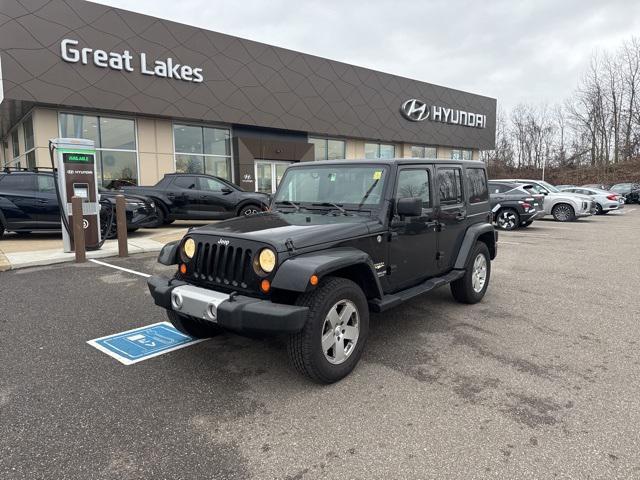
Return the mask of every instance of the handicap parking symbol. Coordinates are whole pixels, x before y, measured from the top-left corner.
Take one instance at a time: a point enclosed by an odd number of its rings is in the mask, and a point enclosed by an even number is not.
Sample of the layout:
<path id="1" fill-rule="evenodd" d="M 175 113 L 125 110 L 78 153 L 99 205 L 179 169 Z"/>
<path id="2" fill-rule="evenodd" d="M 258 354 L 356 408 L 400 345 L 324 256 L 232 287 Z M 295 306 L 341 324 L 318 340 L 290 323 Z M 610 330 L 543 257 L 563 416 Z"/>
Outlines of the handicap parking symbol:
<path id="1" fill-rule="evenodd" d="M 168 322 L 159 323 L 98 338 L 87 342 L 89 344 L 126 365 L 132 364 L 166 353 L 198 343 L 205 339 L 195 339 L 180 332 Z"/>

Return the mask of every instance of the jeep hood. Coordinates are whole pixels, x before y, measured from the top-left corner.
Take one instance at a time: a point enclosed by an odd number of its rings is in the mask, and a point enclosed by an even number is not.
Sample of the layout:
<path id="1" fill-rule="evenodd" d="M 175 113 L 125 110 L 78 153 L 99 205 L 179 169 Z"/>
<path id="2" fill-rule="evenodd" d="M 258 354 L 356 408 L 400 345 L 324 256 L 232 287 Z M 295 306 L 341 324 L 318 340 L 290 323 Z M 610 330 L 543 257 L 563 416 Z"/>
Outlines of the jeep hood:
<path id="1" fill-rule="evenodd" d="M 246 217 L 239 217 L 223 221 L 191 230 L 195 234 L 208 234 L 226 239 L 240 238 L 269 244 L 279 251 L 287 250 L 287 241 L 292 241 L 294 249 L 300 249 L 320 244 L 341 241 L 368 234 L 376 227 L 380 228 L 380 223 L 376 217 L 371 217 L 355 215 L 347 216 L 341 215 L 337 216 L 317 213 L 289 213 L 266 212 Z"/>

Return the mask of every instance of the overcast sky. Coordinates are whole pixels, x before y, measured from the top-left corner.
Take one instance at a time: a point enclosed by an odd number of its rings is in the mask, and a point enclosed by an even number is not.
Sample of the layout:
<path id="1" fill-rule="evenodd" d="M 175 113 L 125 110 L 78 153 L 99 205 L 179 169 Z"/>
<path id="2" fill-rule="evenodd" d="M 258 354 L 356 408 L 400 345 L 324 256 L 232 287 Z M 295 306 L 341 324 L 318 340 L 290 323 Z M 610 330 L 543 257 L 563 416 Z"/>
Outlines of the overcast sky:
<path id="1" fill-rule="evenodd" d="M 493 1 L 421 0 L 408 1 L 374 0 L 364 1 L 242 0 L 102 0 L 99 2 L 208 29 L 404 76 L 497 98 L 500 105 L 507 108 L 524 101 L 553 103 L 561 100 L 571 93 L 594 50 L 615 48 L 632 34 L 640 35 L 640 0 L 532 0 L 528 1 L 502 0 Z"/>

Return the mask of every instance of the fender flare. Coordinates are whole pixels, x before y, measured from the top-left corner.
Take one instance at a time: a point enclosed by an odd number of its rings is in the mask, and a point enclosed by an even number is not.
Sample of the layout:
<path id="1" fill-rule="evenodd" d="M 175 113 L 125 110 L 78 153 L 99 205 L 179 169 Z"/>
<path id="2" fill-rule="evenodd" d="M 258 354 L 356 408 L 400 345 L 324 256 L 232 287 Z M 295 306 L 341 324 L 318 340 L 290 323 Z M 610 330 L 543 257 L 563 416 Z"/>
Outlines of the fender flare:
<path id="1" fill-rule="evenodd" d="M 464 269 L 467 263 L 470 254 L 476 242 L 481 237 L 487 243 L 492 261 L 497 253 L 497 244 L 496 233 L 493 225 L 486 223 L 479 223 L 473 225 L 467 229 L 457 257 L 454 266 L 455 269 Z"/>
<path id="2" fill-rule="evenodd" d="M 6 229 L 8 226 L 6 219 L 1 209 L 0 210 L 0 226 L 2 226 Z"/>
<path id="3" fill-rule="evenodd" d="M 280 265 L 272 282 L 271 287 L 288 291 L 305 292 L 313 289 L 309 282 L 311 275 L 316 275 L 321 278 L 327 275 L 339 272 L 344 276 L 349 277 L 361 286 L 368 298 L 382 298 L 383 292 L 372 260 L 368 254 L 360 250 L 348 247 L 337 248 L 304 254 L 287 259 Z"/>

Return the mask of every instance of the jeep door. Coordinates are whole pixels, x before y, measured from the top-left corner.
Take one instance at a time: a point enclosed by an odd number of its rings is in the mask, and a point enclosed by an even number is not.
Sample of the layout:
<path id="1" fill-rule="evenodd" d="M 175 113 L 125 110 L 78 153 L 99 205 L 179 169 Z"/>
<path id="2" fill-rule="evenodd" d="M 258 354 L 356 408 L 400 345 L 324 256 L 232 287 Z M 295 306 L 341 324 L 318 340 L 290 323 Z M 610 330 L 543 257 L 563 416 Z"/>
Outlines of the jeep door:
<path id="1" fill-rule="evenodd" d="M 433 187 L 433 170 L 428 166 L 415 166 L 399 167 L 397 174 L 396 189 L 394 196 L 397 205 L 397 199 L 417 197 L 422 198 L 422 214 L 418 217 L 406 217 L 402 218 L 396 214 L 395 206 L 390 224 L 389 263 L 391 274 L 387 280 L 391 290 L 399 290 L 416 284 L 436 274 L 436 247 L 437 237 L 432 195 Z"/>
<path id="2" fill-rule="evenodd" d="M 438 253 L 437 266 L 438 273 L 444 273 L 451 270 L 466 230 L 467 211 L 464 196 L 462 176 L 462 168 L 458 166 L 445 166 L 441 165 L 436 167 L 436 190 L 438 198 L 438 204 L 436 208 L 436 219 L 438 223 L 437 248 Z"/>

